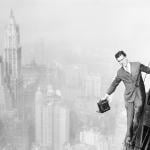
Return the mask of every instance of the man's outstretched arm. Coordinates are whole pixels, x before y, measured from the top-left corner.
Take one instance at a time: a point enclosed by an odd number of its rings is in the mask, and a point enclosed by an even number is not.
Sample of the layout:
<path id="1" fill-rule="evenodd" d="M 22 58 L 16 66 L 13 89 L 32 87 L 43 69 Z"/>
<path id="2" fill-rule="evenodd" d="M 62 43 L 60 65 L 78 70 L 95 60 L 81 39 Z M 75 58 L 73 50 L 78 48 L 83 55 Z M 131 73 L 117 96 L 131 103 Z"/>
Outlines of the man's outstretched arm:
<path id="1" fill-rule="evenodd" d="M 106 93 L 109 95 L 110 95 L 114 92 L 116 88 L 119 84 L 121 81 L 121 79 L 117 76 L 119 75 L 117 75 L 111 84 Z"/>
<path id="2" fill-rule="evenodd" d="M 118 76 L 118 74 L 112 82 L 105 95 L 103 98 L 104 99 L 110 100 L 108 101 L 111 102 L 111 100 L 112 100 L 110 95 L 114 92 L 116 88 L 119 84 L 121 81 L 121 80 Z"/>

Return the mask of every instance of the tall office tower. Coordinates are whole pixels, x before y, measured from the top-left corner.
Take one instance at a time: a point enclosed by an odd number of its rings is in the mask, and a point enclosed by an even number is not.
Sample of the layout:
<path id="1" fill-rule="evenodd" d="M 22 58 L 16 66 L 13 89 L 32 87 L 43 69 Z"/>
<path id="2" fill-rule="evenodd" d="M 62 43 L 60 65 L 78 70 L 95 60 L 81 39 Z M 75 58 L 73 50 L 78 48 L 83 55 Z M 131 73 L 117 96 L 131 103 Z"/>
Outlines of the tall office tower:
<path id="1" fill-rule="evenodd" d="M 35 142 L 39 144 L 43 143 L 42 142 L 42 107 L 43 95 L 41 91 L 40 87 L 39 87 L 36 93 L 35 98 Z"/>
<path id="2" fill-rule="evenodd" d="M 41 146 L 44 148 L 52 149 L 53 150 L 63 150 L 63 147 L 65 143 L 69 141 L 69 111 L 67 108 L 63 107 L 61 102 L 57 100 L 55 100 L 54 90 L 52 90 L 50 86 L 48 86 L 47 93 L 41 92 L 40 88 L 36 93 L 35 102 L 35 140 L 36 144 Z"/>
<path id="3" fill-rule="evenodd" d="M 47 104 L 46 102 L 43 106 L 42 117 L 42 145 L 43 147 L 52 148 L 53 140 L 53 133 L 52 135 L 53 131 L 52 131 L 53 129 L 53 116 L 52 118 L 53 114 L 53 104 L 51 103 Z"/>
<path id="4" fill-rule="evenodd" d="M 69 117 L 70 119 L 69 114 L 69 110 L 67 108 L 63 107 L 60 105 L 53 104 L 55 105 L 54 110 L 54 114 L 53 118 L 54 116 L 53 125 L 53 149 L 56 150 L 63 150 L 63 147 L 65 143 L 69 141 L 69 132 L 70 128 Z"/>
<path id="5" fill-rule="evenodd" d="M 53 133 L 52 135 L 53 123 L 53 104 L 51 100 L 53 98 L 50 95 L 52 91 L 49 90 L 47 94 L 46 94 L 42 91 L 41 91 L 40 87 L 39 87 L 36 93 L 35 98 L 35 142 L 38 146 L 39 145 L 44 148 L 45 147 L 50 148 L 52 147 L 52 143 L 53 139 L 52 140 Z"/>
<path id="6" fill-rule="evenodd" d="M 3 52 L 4 71 L 4 78 L 5 84 L 9 90 L 11 96 L 12 102 L 11 101 L 12 105 L 13 108 L 17 108 L 20 102 L 20 98 L 19 96 L 21 87 L 21 54 L 20 37 L 19 27 L 16 23 L 15 18 L 11 9 L 9 20 L 9 23 L 6 28 L 5 33 L 5 48 Z"/>

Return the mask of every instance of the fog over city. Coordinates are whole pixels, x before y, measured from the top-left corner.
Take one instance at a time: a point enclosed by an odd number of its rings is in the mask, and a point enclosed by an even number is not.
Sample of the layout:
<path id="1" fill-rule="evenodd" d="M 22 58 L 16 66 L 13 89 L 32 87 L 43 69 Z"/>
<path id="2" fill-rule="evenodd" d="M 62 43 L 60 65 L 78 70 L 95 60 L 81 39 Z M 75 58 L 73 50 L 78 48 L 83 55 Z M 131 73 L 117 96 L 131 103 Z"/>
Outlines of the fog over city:
<path id="1" fill-rule="evenodd" d="M 0 149 L 3 150 L 91 150 L 120 150 L 122 145 L 126 130 L 126 114 L 124 104 L 123 93 L 124 87 L 121 83 L 113 95 L 112 94 L 111 110 L 103 114 L 97 113 L 97 101 L 103 97 L 113 78 L 115 77 L 117 69 L 120 67 L 116 61 L 114 56 L 117 51 L 123 50 L 127 53 L 129 60 L 143 62 L 146 66 L 150 61 L 149 53 L 150 45 L 150 21 L 149 17 L 150 11 L 150 1 L 130 0 L 43 0 L 2 0 L 0 3 L 0 67 L 0 131 Z M 149 88 L 149 76 L 147 76 L 145 84 L 147 91 Z"/>

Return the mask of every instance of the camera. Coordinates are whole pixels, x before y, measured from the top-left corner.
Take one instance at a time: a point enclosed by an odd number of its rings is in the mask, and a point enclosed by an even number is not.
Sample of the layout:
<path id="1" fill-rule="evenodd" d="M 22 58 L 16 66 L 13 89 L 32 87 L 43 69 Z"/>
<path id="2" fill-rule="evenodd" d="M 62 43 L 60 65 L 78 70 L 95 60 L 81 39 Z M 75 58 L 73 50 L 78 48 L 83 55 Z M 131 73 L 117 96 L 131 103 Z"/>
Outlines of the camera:
<path id="1" fill-rule="evenodd" d="M 98 103 L 97 102 L 98 108 L 100 110 L 96 111 L 99 113 L 103 113 L 109 110 L 110 110 L 110 106 L 108 100 L 106 99 L 102 99 L 104 100 L 100 99 Z"/>

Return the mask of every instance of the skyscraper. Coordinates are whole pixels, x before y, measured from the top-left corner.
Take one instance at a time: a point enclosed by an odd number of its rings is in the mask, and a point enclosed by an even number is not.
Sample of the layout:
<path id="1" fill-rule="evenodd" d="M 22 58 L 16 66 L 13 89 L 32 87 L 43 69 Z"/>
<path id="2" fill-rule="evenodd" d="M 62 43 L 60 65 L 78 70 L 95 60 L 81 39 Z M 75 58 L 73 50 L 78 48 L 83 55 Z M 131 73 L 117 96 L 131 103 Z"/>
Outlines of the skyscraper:
<path id="1" fill-rule="evenodd" d="M 69 133 L 70 127 L 69 118 L 69 112 L 68 108 L 64 107 L 61 102 L 56 99 L 54 93 L 56 92 L 49 86 L 48 85 L 47 93 L 42 92 L 40 88 L 37 90 L 35 98 L 35 140 L 36 144 L 41 146 L 44 148 L 48 148 L 54 150 L 63 150 L 63 145 L 67 142 L 69 141 Z"/>
<path id="2" fill-rule="evenodd" d="M 40 87 L 39 87 L 36 93 L 35 98 L 35 139 L 36 143 L 41 144 L 42 142 L 42 107 L 43 95 L 41 91 Z"/>
<path id="3" fill-rule="evenodd" d="M 6 28 L 5 33 L 5 47 L 3 53 L 4 72 L 4 79 L 5 85 L 9 90 L 11 96 L 12 102 L 12 107 L 17 108 L 20 102 L 19 101 L 20 88 L 21 78 L 21 54 L 20 37 L 19 27 L 16 23 L 15 18 L 13 14 L 13 12 L 11 9 L 9 20 L 9 22 Z"/>
<path id="4" fill-rule="evenodd" d="M 69 124 L 69 110 L 67 108 L 63 107 L 60 105 L 55 104 L 54 108 L 53 119 L 53 149 L 56 150 L 63 150 L 63 147 L 64 143 L 68 142 L 69 140 L 70 122 Z"/>

